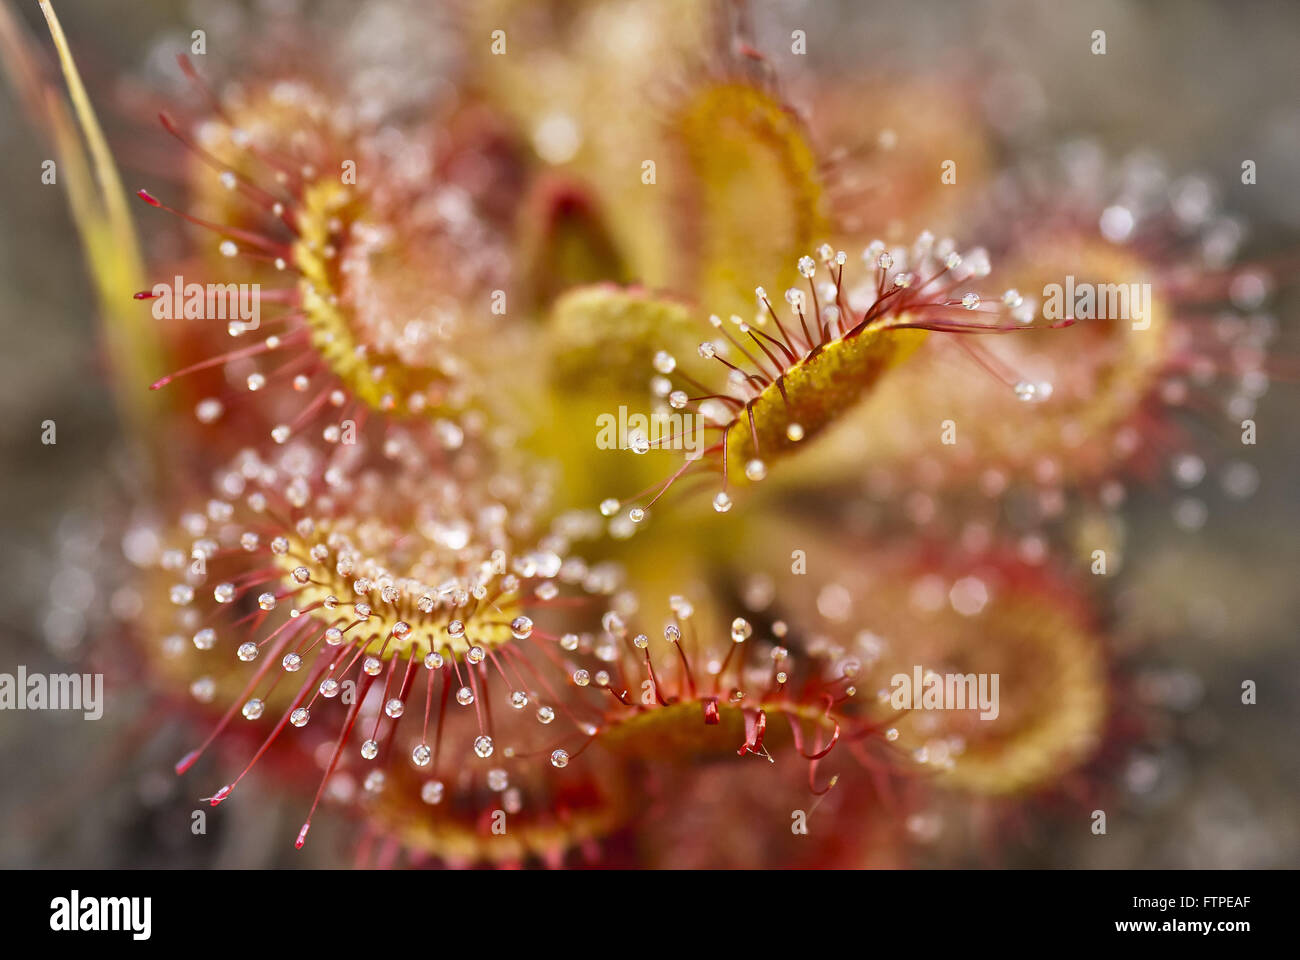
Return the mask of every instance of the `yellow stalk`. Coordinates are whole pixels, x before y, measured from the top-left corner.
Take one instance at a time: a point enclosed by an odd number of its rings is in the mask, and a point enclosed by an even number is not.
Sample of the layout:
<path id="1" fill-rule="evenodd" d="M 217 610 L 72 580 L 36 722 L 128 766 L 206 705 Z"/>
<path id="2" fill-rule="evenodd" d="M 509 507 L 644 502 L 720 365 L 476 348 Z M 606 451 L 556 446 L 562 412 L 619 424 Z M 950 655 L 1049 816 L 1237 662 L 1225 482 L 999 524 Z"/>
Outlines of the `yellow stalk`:
<path id="1" fill-rule="evenodd" d="M 49 136 L 68 195 L 70 211 L 81 240 L 103 319 L 101 330 L 115 380 L 120 413 L 139 439 L 149 442 L 154 438 L 150 428 L 156 407 L 148 402 L 148 386 L 165 366 L 149 321 L 151 313 L 131 297 L 146 284 L 142 257 L 121 180 L 51 0 L 39 0 L 67 86 L 68 99 L 45 81 L 31 43 L 9 11 L 0 7 L 0 42 L 9 79 L 37 124 Z"/>

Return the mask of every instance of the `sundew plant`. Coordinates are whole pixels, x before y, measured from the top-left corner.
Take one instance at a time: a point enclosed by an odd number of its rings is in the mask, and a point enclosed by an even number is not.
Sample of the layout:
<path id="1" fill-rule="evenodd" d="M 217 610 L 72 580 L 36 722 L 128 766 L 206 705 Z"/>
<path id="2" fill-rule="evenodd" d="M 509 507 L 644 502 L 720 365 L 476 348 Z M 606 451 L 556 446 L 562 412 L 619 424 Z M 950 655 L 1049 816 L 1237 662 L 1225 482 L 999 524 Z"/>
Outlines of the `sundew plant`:
<path id="1" fill-rule="evenodd" d="M 42 361 L 14 336 L 11 427 L 33 500 L 34 565 L 6 589 L 32 638 L 0 662 L 0 707 L 33 711 L 19 739 L 58 747 L 41 710 L 100 710 L 95 762 L 44 783 L 50 793 L 96 793 L 147 825 L 111 862 L 280 866 L 725 868 L 1294 864 L 1300 841 L 1268 774 L 1238 774 L 1285 725 L 1283 707 L 1261 703 L 1297 612 L 1281 534 L 1294 525 L 1294 249 L 1299 218 L 1276 156 L 1300 125 L 1265 78 L 1225 53 L 1225 96 L 1188 112 L 1187 125 L 1234 132 L 1194 150 L 1194 132 L 1135 122 L 1119 90 L 1158 71 L 1133 51 L 1154 41 L 1130 4 L 1053 19 L 1041 38 L 997 4 L 920 16 L 859 6 L 678 0 L 140 4 L 116 31 L 67 0 L 0 8 L 0 44 L 22 158 L 5 169 L 26 216 L 6 225 L 8 247 L 44 244 L 36 294 L 7 295 L 10 310 L 48 316 L 59 284 L 85 291 L 64 311 L 84 361 L 33 387 Z M 39 863 L 65 812 L 54 802 L 28 823 L 27 859 Z M 19 232 L 34 219 L 60 225 L 63 243 Z"/>

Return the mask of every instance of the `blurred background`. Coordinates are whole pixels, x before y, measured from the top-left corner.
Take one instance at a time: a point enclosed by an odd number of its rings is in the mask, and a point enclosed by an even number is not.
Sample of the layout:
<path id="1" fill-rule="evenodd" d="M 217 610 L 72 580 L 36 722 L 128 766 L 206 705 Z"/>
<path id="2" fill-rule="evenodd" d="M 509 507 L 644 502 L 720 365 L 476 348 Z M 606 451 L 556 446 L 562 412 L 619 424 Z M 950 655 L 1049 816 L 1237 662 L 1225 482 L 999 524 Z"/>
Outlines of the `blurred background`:
<path id="1" fill-rule="evenodd" d="M 840 71 L 869 64 L 874 75 L 937 78 L 964 90 L 995 132 L 1000 163 L 1046 141 L 1092 137 L 1114 155 L 1149 149 L 1175 174 L 1201 172 L 1219 187 L 1224 207 L 1249 222 L 1246 258 L 1296 252 L 1300 229 L 1300 5 L 1234 0 L 1161 3 L 1109 0 L 1086 6 L 1029 0 L 769 1 L 752 5 L 753 35 L 781 72 Z M 1151 675 L 1182 690 L 1169 747 L 1133 759 L 1124 770 L 1132 809 L 1111 819 L 1108 838 L 1032 834 L 1009 843 L 1003 865 L 1074 867 L 1300 867 L 1300 755 L 1294 740 L 1300 725 L 1300 537 L 1300 428 L 1294 383 L 1277 382 L 1258 405 L 1260 490 L 1244 503 L 1208 494 L 1209 520 L 1195 533 L 1174 525 L 1167 497 L 1137 495 L 1124 507 L 1131 540 L 1114 626 L 1118 644 L 1139 645 Z M 94 657 L 95 631 L 112 617 L 112 565 L 121 552 L 104 517 L 117 491 L 132 488 L 131 454 L 122 440 L 97 347 L 95 301 L 62 189 L 40 185 L 40 167 L 48 152 L 8 87 L 0 87 L 0 460 L 0 672 L 73 670 Z M 312 845 L 298 854 L 282 839 L 296 829 L 296 809 L 282 815 L 271 791 L 210 819 L 207 837 L 190 836 L 195 783 L 220 783 L 210 768 L 177 782 L 170 765 L 192 744 L 195 731 L 155 722 L 143 692 L 115 696 L 98 723 L 73 714 L 0 711 L 0 867 L 316 866 L 346 861 L 347 841 L 338 825 L 319 819 Z M 133 84 L 181 88 L 170 56 L 195 28 L 252 35 L 266 6 L 351 30 L 360 56 L 399 56 L 404 3 L 239 3 L 222 0 L 64 0 L 57 8 L 132 190 L 149 160 L 128 147 L 145 119 L 131 112 Z M 1294 289 L 1283 289 L 1274 307 L 1283 329 L 1277 352 L 1294 368 L 1299 349 Z M 1 0 L 45 42 L 37 4 Z M 802 59 L 789 53 L 791 30 L 807 30 L 810 53 Z M 1246 709 L 1238 701 L 1243 678 L 1258 682 L 1259 704 Z M 1258 184 L 1240 184 L 1241 160 L 1256 160 Z M 1107 55 L 1090 54 L 1090 35 L 1106 30 Z M 57 421 L 57 445 L 40 443 L 44 420 Z M 863 130 L 874 131 L 873 104 L 862 103 Z"/>

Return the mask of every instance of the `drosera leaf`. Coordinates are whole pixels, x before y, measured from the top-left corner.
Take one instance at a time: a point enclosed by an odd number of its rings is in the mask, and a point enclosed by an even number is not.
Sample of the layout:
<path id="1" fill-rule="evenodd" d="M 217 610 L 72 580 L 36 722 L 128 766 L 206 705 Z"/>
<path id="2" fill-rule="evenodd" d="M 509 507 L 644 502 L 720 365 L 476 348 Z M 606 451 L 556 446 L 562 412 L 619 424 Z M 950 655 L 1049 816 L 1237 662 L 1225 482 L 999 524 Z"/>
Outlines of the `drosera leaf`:
<path id="1" fill-rule="evenodd" d="M 601 282 L 624 283 L 630 279 L 627 266 L 610 230 L 608 222 L 595 194 L 582 182 L 549 174 L 539 179 L 528 200 L 523 227 L 523 258 L 526 265 L 527 305 L 542 310 L 551 306 L 566 290 Z"/>
<path id="2" fill-rule="evenodd" d="M 560 392 L 615 391 L 642 401 L 646 384 L 654 373 L 653 364 L 657 352 L 675 347 L 686 349 L 694 344 L 699 329 L 695 311 L 687 302 L 655 294 L 641 287 L 622 287 L 612 284 L 597 284 L 573 289 L 558 299 L 550 315 L 549 334 L 555 357 L 553 380 Z"/>
<path id="3" fill-rule="evenodd" d="M 803 123 L 778 98 L 754 85 L 732 79 L 712 83 L 692 93 L 671 120 L 670 134 L 677 142 L 684 167 L 680 182 L 668 185 L 674 190 L 675 220 L 683 257 L 680 269 L 689 279 L 687 286 L 710 311 L 725 314 L 752 310 L 753 277 L 764 276 L 784 285 L 797 279 L 792 267 L 797 257 L 826 235 L 824 193 L 815 152 Z"/>

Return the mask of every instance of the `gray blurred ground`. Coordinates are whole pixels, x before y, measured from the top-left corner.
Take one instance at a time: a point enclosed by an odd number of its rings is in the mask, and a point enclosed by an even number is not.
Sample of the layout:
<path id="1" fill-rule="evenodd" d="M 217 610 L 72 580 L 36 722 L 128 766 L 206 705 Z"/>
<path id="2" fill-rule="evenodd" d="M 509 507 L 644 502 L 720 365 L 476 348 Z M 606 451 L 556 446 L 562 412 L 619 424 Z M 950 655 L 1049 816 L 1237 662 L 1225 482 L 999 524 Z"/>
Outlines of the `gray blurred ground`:
<path id="1" fill-rule="evenodd" d="M 768 3 L 756 5 L 757 37 L 766 49 L 788 50 L 790 29 L 807 29 L 812 56 L 919 74 L 959 65 L 987 81 L 986 98 L 1012 97 L 1028 105 L 1032 126 L 1010 118 L 1004 133 L 1008 156 L 1030 140 L 1090 135 L 1118 154 L 1144 146 L 1167 156 L 1174 173 L 1203 171 L 1222 187 L 1226 205 L 1251 221 L 1255 256 L 1296 247 L 1300 222 L 1300 5 L 1275 2 L 1105 2 L 1087 5 L 1027 0 Z M 1176 746 L 1126 768 L 1136 797 L 1103 838 L 1041 833 L 1011 848 L 1010 863 L 1057 866 L 1300 866 L 1300 756 L 1294 742 L 1300 723 L 1300 591 L 1300 427 L 1294 385 L 1275 384 L 1259 408 L 1260 442 L 1251 455 L 1264 477 L 1259 493 L 1244 505 L 1212 498 L 1209 524 L 1196 535 L 1177 530 L 1161 497 L 1138 497 L 1128 510 L 1133 535 L 1123 605 L 1143 611 L 1124 626 L 1151 646 L 1145 658 L 1194 678 L 1204 691 L 1177 721 Z M 108 597 L 95 594 L 97 557 L 117 546 L 106 541 L 96 509 L 125 469 L 110 398 L 98 375 L 92 298 L 61 190 L 39 184 L 42 143 L 25 124 L 7 88 L 0 92 L 0 453 L 0 671 L 66 669 L 82 653 L 81 609 L 102 609 Z M 120 747 L 124 731 L 142 715 L 145 702 L 114 698 L 103 721 L 93 723 L 58 714 L 0 713 L 0 866 L 317 866 L 346 860 L 348 846 L 324 825 L 301 855 L 289 848 L 296 822 L 270 799 L 228 807 L 206 838 L 191 838 L 187 824 L 199 787 L 220 782 L 212 767 L 178 785 L 167 766 L 192 743 L 193 731 L 145 727 L 136 750 Z M 165 3 L 158 0 L 65 0 L 58 7 L 110 130 L 116 128 L 110 79 L 123 70 L 143 71 L 153 41 L 168 30 L 179 36 L 226 14 L 223 2 Z M 1236 702 L 1243 677 L 1258 681 L 1260 705 L 1245 709 Z M 1248 189 L 1237 182 L 1241 158 L 1257 160 L 1260 182 Z M 1087 37 L 1098 27 L 1108 32 L 1108 56 L 1090 56 Z M 1292 360 L 1300 356 L 1300 340 L 1290 320 L 1279 349 Z M 57 420 L 59 444 L 41 446 L 39 423 Z M 1297 316 L 1293 290 L 1277 306 L 1281 317 Z M 39 27 L 36 5 L 22 2 L 19 15 Z"/>

